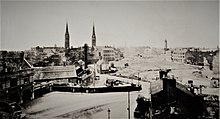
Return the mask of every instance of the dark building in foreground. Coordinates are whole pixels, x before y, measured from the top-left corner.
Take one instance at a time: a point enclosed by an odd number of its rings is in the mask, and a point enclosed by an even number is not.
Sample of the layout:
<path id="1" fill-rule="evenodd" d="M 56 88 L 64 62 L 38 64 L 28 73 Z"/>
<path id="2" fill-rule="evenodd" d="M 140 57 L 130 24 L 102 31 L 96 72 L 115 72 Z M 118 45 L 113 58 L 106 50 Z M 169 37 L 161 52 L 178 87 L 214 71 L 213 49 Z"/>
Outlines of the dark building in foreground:
<path id="1" fill-rule="evenodd" d="M 187 87 L 179 83 L 173 78 L 166 77 L 162 77 L 162 78 L 156 81 L 151 83 L 151 99 L 152 105 L 153 119 L 204 119 L 208 118 L 217 119 L 219 114 L 219 103 L 218 96 L 214 95 L 205 95 L 201 93 L 197 94 L 194 93 L 194 89 L 193 84 L 191 87 Z"/>
<path id="2" fill-rule="evenodd" d="M 160 81 L 162 89 L 163 90 L 161 90 L 157 92 L 156 90 L 151 92 L 152 94 L 152 108 L 155 110 L 160 110 L 160 113 L 154 115 L 154 117 L 160 119 L 165 117 L 168 119 L 174 117 L 184 119 L 188 119 L 186 118 L 192 119 L 196 119 L 200 116 L 202 116 L 204 111 L 205 111 L 204 104 L 202 97 L 196 96 L 189 91 L 188 90 L 187 88 L 182 85 L 178 83 L 177 84 L 175 79 L 171 79 L 163 78 L 161 82 Z"/>
<path id="3" fill-rule="evenodd" d="M 33 73 L 31 69 L 25 69 L 27 70 L 22 70 L 14 72 L 8 72 L 0 73 L 0 99 L 4 99 L 12 101 L 19 103 L 22 103 L 30 100 L 33 99 L 33 82 L 34 84 L 33 77 Z"/>
<path id="4" fill-rule="evenodd" d="M 21 103 L 32 99 L 33 93 L 33 82 L 34 84 L 33 77 L 33 72 L 31 68 L 28 68 L 28 67 L 23 58 L 24 53 L 22 52 L 13 52 L 1 51 L 0 54 L 1 54 L 0 61 L 0 70 L 1 68 L 0 75 L 0 99 L 8 100 L 12 100 L 10 101 Z"/>

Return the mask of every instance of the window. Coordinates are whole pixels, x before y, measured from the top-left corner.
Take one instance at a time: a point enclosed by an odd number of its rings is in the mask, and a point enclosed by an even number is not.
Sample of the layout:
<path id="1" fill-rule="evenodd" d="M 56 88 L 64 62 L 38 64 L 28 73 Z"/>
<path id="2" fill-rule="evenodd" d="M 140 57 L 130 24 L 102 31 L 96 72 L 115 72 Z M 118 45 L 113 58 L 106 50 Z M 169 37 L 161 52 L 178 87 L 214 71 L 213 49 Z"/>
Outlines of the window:
<path id="1" fill-rule="evenodd" d="M 17 79 L 11 79 L 10 82 L 10 87 L 18 86 L 17 85 Z"/>
<path id="2" fill-rule="evenodd" d="M 10 81 L 8 81 L 10 80 L 6 81 L 5 88 L 9 88 L 10 86 Z"/>
<path id="3" fill-rule="evenodd" d="M 24 80 L 22 79 L 20 79 L 20 85 L 24 84 Z"/>
<path id="4" fill-rule="evenodd" d="M 29 82 L 33 82 L 33 77 L 31 75 L 29 78 Z"/>
<path id="5" fill-rule="evenodd" d="M 7 82 L 2 82 L 2 89 L 5 89 L 6 88 L 6 84 L 5 83 Z"/>

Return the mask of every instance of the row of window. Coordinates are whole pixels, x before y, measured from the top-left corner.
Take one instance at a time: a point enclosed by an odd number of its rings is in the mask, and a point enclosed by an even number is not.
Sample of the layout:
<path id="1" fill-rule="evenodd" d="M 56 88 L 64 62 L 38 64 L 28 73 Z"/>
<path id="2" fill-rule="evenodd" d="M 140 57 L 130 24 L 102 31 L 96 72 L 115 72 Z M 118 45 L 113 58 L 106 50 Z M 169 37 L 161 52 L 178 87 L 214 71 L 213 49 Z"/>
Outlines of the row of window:
<path id="1" fill-rule="evenodd" d="M 31 82 L 33 82 L 33 77 L 32 76 L 30 77 L 26 77 L 18 79 L 13 79 L 5 81 L 1 81 L 0 84 L 0 90 L 8 88 L 17 86 L 27 84 Z"/>
<path id="2" fill-rule="evenodd" d="M 104 53 L 115 52 L 112 50 L 103 50 Z"/>
<path id="3" fill-rule="evenodd" d="M 104 57 L 104 60 L 107 61 L 111 61 L 116 60 L 112 57 Z"/>
<path id="4" fill-rule="evenodd" d="M 178 59 L 184 59 L 186 57 L 184 56 L 171 56 L 174 58 L 178 58 L 176 59 L 180 58 Z"/>
<path id="5" fill-rule="evenodd" d="M 185 53 L 173 52 L 173 54 L 181 55 L 185 55 Z"/>
<path id="6" fill-rule="evenodd" d="M 104 54 L 104 56 L 114 56 L 114 54 Z"/>
<path id="7" fill-rule="evenodd" d="M 179 62 L 183 62 L 183 60 L 181 59 L 173 59 L 173 61 Z"/>

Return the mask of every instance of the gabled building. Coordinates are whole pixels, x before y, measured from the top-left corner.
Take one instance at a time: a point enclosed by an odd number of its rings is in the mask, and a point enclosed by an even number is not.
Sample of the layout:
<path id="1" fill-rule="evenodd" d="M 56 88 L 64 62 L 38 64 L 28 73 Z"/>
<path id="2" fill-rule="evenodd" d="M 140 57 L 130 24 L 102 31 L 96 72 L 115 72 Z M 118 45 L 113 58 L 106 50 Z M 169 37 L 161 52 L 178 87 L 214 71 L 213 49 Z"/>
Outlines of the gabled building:
<path id="1" fill-rule="evenodd" d="M 216 95 L 208 95 L 203 93 L 202 88 L 198 89 L 197 88 L 193 86 L 193 81 L 190 86 L 186 86 L 181 84 L 176 81 L 173 76 L 171 77 L 167 76 L 167 73 L 160 71 L 160 79 L 157 80 L 153 82 L 151 82 L 150 88 L 152 107 L 151 105 L 153 115 L 153 119 L 193 119 L 214 118 L 218 117 L 219 113 L 219 103 L 218 96 Z M 195 89 L 197 89 L 197 93 L 196 91 L 195 93 Z M 199 94 L 198 90 L 200 90 Z"/>
<path id="2" fill-rule="evenodd" d="M 151 97 L 153 112 L 153 119 L 161 119 L 165 118 L 170 119 L 175 119 L 179 118 L 184 119 L 197 119 L 202 116 L 205 111 L 203 97 L 197 96 L 193 94 L 195 93 L 190 92 L 186 87 L 179 83 L 177 83 L 175 79 L 170 79 L 166 77 L 167 78 L 160 79 L 154 82 L 152 82 L 151 87 Z"/>

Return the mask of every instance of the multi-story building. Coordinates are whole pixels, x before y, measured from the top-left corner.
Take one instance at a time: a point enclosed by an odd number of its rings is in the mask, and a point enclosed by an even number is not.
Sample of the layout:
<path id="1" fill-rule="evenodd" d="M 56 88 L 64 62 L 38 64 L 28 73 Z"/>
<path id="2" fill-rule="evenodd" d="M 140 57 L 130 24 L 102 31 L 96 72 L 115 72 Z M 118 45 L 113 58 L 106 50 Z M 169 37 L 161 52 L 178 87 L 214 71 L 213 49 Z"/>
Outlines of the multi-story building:
<path id="1" fill-rule="evenodd" d="M 190 56 L 191 55 L 188 51 L 187 49 L 177 48 L 171 51 L 171 60 L 175 62 L 185 63 L 186 62 L 186 58 Z"/>
<path id="2" fill-rule="evenodd" d="M 27 66 L 24 61 L 24 56 L 23 58 L 24 53 L 22 52 L 17 52 L 9 51 L 11 52 L 4 51 L 0 51 L 0 65 L 1 69 L 0 74 L 0 99 L 4 99 L 14 101 L 20 103 L 32 99 L 33 91 L 33 73 L 32 69 Z"/>
<path id="3" fill-rule="evenodd" d="M 120 60 L 123 56 L 122 52 L 118 49 L 115 48 L 111 46 L 97 46 L 96 55 L 97 56 L 100 58 L 98 59 L 102 59 L 106 62 L 118 60 Z"/>
<path id="4" fill-rule="evenodd" d="M 115 59 L 115 52 L 114 48 L 107 46 L 105 46 L 102 50 L 102 56 L 105 61 L 114 61 Z"/>
<path id="5" fill-rule="evenodd" d="M 209 65 L 211 70 L 212 70 L 213 55 L 214 57 L 216 54 L 216 49 L 206 49 L 202 48 L 204 49 L 198 48 L 176 48 L 171 50 L 171 60 L 175 62 L 187 63 L 188 64 L 199 65 L 203 66 L 205 65 Z"/>

